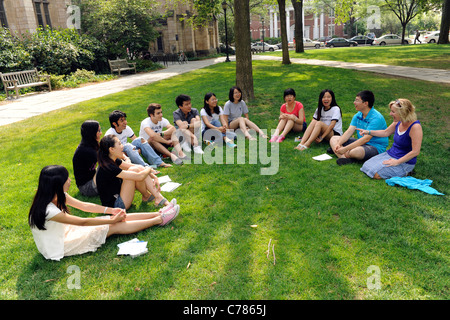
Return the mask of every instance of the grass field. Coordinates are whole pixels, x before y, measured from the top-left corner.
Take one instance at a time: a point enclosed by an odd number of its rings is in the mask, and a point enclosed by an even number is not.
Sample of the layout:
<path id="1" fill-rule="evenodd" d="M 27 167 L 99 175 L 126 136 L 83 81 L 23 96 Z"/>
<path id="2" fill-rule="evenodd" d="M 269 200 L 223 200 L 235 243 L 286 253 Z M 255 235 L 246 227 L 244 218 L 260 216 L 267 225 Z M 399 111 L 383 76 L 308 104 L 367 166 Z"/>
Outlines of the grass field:
<path id="1" fill-rule="evenodd" d="M 303 53 L 295 53 L 292 49 L 289 53 L 291 58 L 299 58 L 342 61 L 394 65 L 400 66 L 430 68 L 443 69 L 450 70 L 450 45 L 424 44 L 422 45 L 388 46 L 362 46 L 350 48 L 337 48 L 315 49 L 307 50 Z M 263 53 L 269 55 L 283 56 L 281 51 L 277 51 L 272 53 Z"/>
<path id="2" fill-rule="evenodd" d="M 339 167 L 334 160 L 318 162 L 310 158 L 326 152 L 327 145 L 314 145 L 303 153 L 295 151 L 294 135 L 289 136 L 280 146 L 278 172 L 273 175 L 260 175 L 260 169 L 268 166 L 262 162 L 250 163 L 251 152 L 247 141 L 243 164 L 237 164 L 238 158 L 228 164 L 192 164 L 161 170 L 183 186 L 165 195 L 169 200 L 175 196 L 181 206 L 180 217 L 165 228 L 152 228 L 133 235 L 112 237 L 94 253 L 65 258 L 59 262 L 46 261 L 37 250 L 27 223 L 27 217 L 41 168 L 52 163 L 67 166 L 73 182 L 69 193 L 79 199 L 99 203 L 99 198 L 85 198 L 79 194 L 74 181 L 71 159 L 80 139 L 79 127 L 84 120 L 97 119 L 105 131 L 109 127 L 108 113 L 117 108 L 127 112 L 129 125 L 138 133 L 140 121 L 146 117 L 145 107 L 152 102 L 162 103 L 165 117 L 171 120 L 175 97 L 181 93 L 191 95 L 194 108 L 201 109 L 204 93 L 214 91 L 222 105 L 226 102 L 229 88 L 234 85 L 235 63 L 223 63 L 156 83 L 85 102 L 1 128 L 0 147 L 2 151 L 0 181 L 2 193 L 0 197 L 0 299 L 155 299 L 159 300 L 238 299 L 448 299 L 449 229 L 448 195 L 449 188 L 449 86 L 355 71 L 293 64 L 285 67 L 277 62 L 254 61 L 255 100 L 249 102 L 250 117 L 264 129 L 275 129 L 284 89 L 292 86 L 305 107 L 307 122 L 312 118 L 320 91 L 325 88 L 333 89 L 343 113 L 344 129 L 348 126 L 355 111 L 352 101 L 359 90 L 370 89 L 375 93 L 376 107 L 391 124 L 387 105 L 393 98 L 408 98 L 415 104 L 424 132 L 424 139 L 414 177 L 433 180 L 432 186 L 447 196 L 432 196 L 419 191 L 389 186 L 383 181 L 373 181 L 359 171 L 360 164 Z M 117 244 L 136 237 L 149 242 L 147 254 L 134 259 L 117 255 Z M 153 204 L 142 203 L 138 194 L 129 212 L 154 211 Z M 380 290 L 368 288 L 372 266 L 379 269 Z M 80 289 L 70 289 L 71 266 L 76 266 L 80 272 Z M 274 247 L 276 262 L 266 252 L 270 240 Z M 90 216 L 73 209 L 72 214 Z"/>

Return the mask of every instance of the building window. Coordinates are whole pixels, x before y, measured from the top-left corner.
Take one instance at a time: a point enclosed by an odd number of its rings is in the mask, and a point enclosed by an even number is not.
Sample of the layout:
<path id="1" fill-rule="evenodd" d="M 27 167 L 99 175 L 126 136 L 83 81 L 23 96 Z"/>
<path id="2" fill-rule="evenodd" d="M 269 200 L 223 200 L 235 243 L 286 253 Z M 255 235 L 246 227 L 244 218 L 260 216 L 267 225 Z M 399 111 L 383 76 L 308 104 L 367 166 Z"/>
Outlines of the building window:
<path id="1" fill-rule="evenodd" d="M 334 8 L 330 8 L 330 13 L 329 17 L 332 18 L 330 17 L 335 17 L 335 9 Z"/>
<path id="2" fill-rule="evenodd" d="M 7 18 L 6 17 L 6 12 L 4 6 L 4 0 L 0 0 L 0 19 L 1 27 L 2 27 L 8 28 Z"/>
<path id="3" fill-rule="evenodd" d="M 328 27 L 328 36 L 333 37 L 331 36 L 335 35 L 335 25 L 333 24 L 329 24 Z"/>
<path id="4" fill-rule="evenodd" d="M 36 15 L 38 26 L 44 28 L 44 30 L 47 26 L 50 28 L 52 27 L 51 22 L 49 11 L 49 4 L 48 0 L 34 0 L 34 3 Z"/>

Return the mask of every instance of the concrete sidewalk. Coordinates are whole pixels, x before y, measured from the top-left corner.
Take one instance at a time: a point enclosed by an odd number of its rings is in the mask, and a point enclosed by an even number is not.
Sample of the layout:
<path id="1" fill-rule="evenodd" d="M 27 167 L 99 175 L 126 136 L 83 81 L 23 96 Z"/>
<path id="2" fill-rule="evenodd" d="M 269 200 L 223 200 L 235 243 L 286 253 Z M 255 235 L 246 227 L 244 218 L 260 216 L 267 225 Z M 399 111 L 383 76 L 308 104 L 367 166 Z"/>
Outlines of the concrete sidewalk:
<path id="1" fill-rule="evenodd" d="M 63 90 L 33 94 L 19 97 L 19 99 L 5 102 L 0 104 L 0 126 L 12 123 L 50 111 L 66 107 L 73 104 L 140 86 L 175 76 L 183 73 L 202 68 L 225 61 L 225 57 L 195 61 L 191 61 L 186 64 L 169 64 L 167 68 L 153 72 L 124 76 L 118 79 L 73 89 Z M 450 84 L 450 70 L 417 68 L 360 63 L 353 63 L 338 61 L 332 61 L 291 58 L 291 63 L 295 63 L 349 69 L 379 73 L 428 81 L 436 83 Z M 270 60 L 281 61 L 281 57 L 258 55 L 253 55 L 253 60 Z M 236 57 L 232 56 L 230 60 L 234 61 Z"/>
<path id="2" fill-rule="evenodd" d="M 122 76 L 118 79 L 90 85 L 78 88 L 37 93 L 24 96 L 0 104 L 0 126 L 5 125 L 19 121 L 44 113 L 69 106 L 84 101 L 144 85 L 157 81 L 169 78 L 183 73 L 202 68 L 225 61 L 224 57 L 219 58 L 195 61 L 191 61 L 186 64 L 175 64 L 169 63 L 167 68 L 152 72 Z"/>
<path id="3" fill-rule="evenodd" d="M 379 73 L 384 74 L 421 80 L 439 83 L 450 84 L 450 70 L 438 69 L 433 69 L 409 67 L 363 63 L 357 63 L 337 61 L 310 59 L 290 58 L 291 63 L 302 64 L 315 65 L 319 66 L 332 67 Z M 253 60 L 271 60 L 282 61 L 281 57 L 259 55 L 254 56 Z"/>

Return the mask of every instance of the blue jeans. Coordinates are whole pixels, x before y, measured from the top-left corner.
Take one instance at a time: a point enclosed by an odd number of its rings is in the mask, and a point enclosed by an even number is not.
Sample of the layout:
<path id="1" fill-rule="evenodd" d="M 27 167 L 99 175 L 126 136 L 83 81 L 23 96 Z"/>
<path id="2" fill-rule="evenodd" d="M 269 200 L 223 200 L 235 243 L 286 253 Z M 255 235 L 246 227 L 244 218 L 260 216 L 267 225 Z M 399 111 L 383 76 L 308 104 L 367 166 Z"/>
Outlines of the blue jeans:
<path id="1" fill-rule="evenodd" d="M 216 131 L 218 130 L 213 130 L 207 127 L 205 127 L 205 128 L 202 132 L 203 139 L 210 140 L 217 142 L 219 142 L 215 140 L 221 140 L 219 139 L 215 139 L 220 137 L 220 135 L 223 137 L 227 136 L 230 140 L 234 140 L 236 138 L 236 134 L 233 132 L 229 132 L 223 133 Z M 217 127 L 221 127 L 222 125 L 220 121 L 218 120 L 213 120 L 210 122 L 213 126 Z M 207 130 L 211 130 L 208 135 L 205 136 L 205 132 L 209 131 Z"/>
<path id="2" fill-rule="evenodd" d="M 130 159 L 132 163 L 137 164 L 144 166 L 149 166 L 141 157 L 137 149 L 140 149 L 143 157 L 145 157 L 150 164 L 158 166 L 162 164 L 162 160 L 148 143 L 149 142 L 142 143 L 140 138 L 138 137 L 130 143 L 126 143 L 124 146 L 124 151 Z"/>

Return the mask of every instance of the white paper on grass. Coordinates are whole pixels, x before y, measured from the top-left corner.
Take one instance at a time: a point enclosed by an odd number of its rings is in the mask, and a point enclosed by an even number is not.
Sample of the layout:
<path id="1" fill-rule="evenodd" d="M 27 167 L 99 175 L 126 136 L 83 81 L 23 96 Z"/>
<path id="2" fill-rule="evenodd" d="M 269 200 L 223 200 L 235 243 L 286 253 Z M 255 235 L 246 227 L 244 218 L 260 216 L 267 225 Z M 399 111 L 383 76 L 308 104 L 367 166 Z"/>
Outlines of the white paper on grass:
<path id="1" fill-rule="evenodd" d="M 118 243 L 119 251 L 116 255 L 129 255 L 133 257 L 135 257 L 144 254 L 148 252 L 147 246 L 147 242 L 145 241 L 141 241 L 136 238 L 133 239 L 119 244 Z"/>
<path id="2" fill-rule="evenodd" d="M 320 161 L 323 161 L 332 159 L 333 158 L 329 155 L 327 154 L 323 154 L 318 156 L 312 157 L 314 160 Z"/>
<path id="3" fill-rule="evenodd" d="M 167 175 L 161 177 L 159 177 L 158 180 L 160 184 L 161 185 L 165 183 L 170 182 L 172 181 L 170 177 Z"/>
<path id="4" fill-rule="evenodd" d="M 168 182 L 161 186 L 161 191 L 170 192 L 174 190 L 180 186 L 182 185 L 180 183 L 172 182 Z"/>

